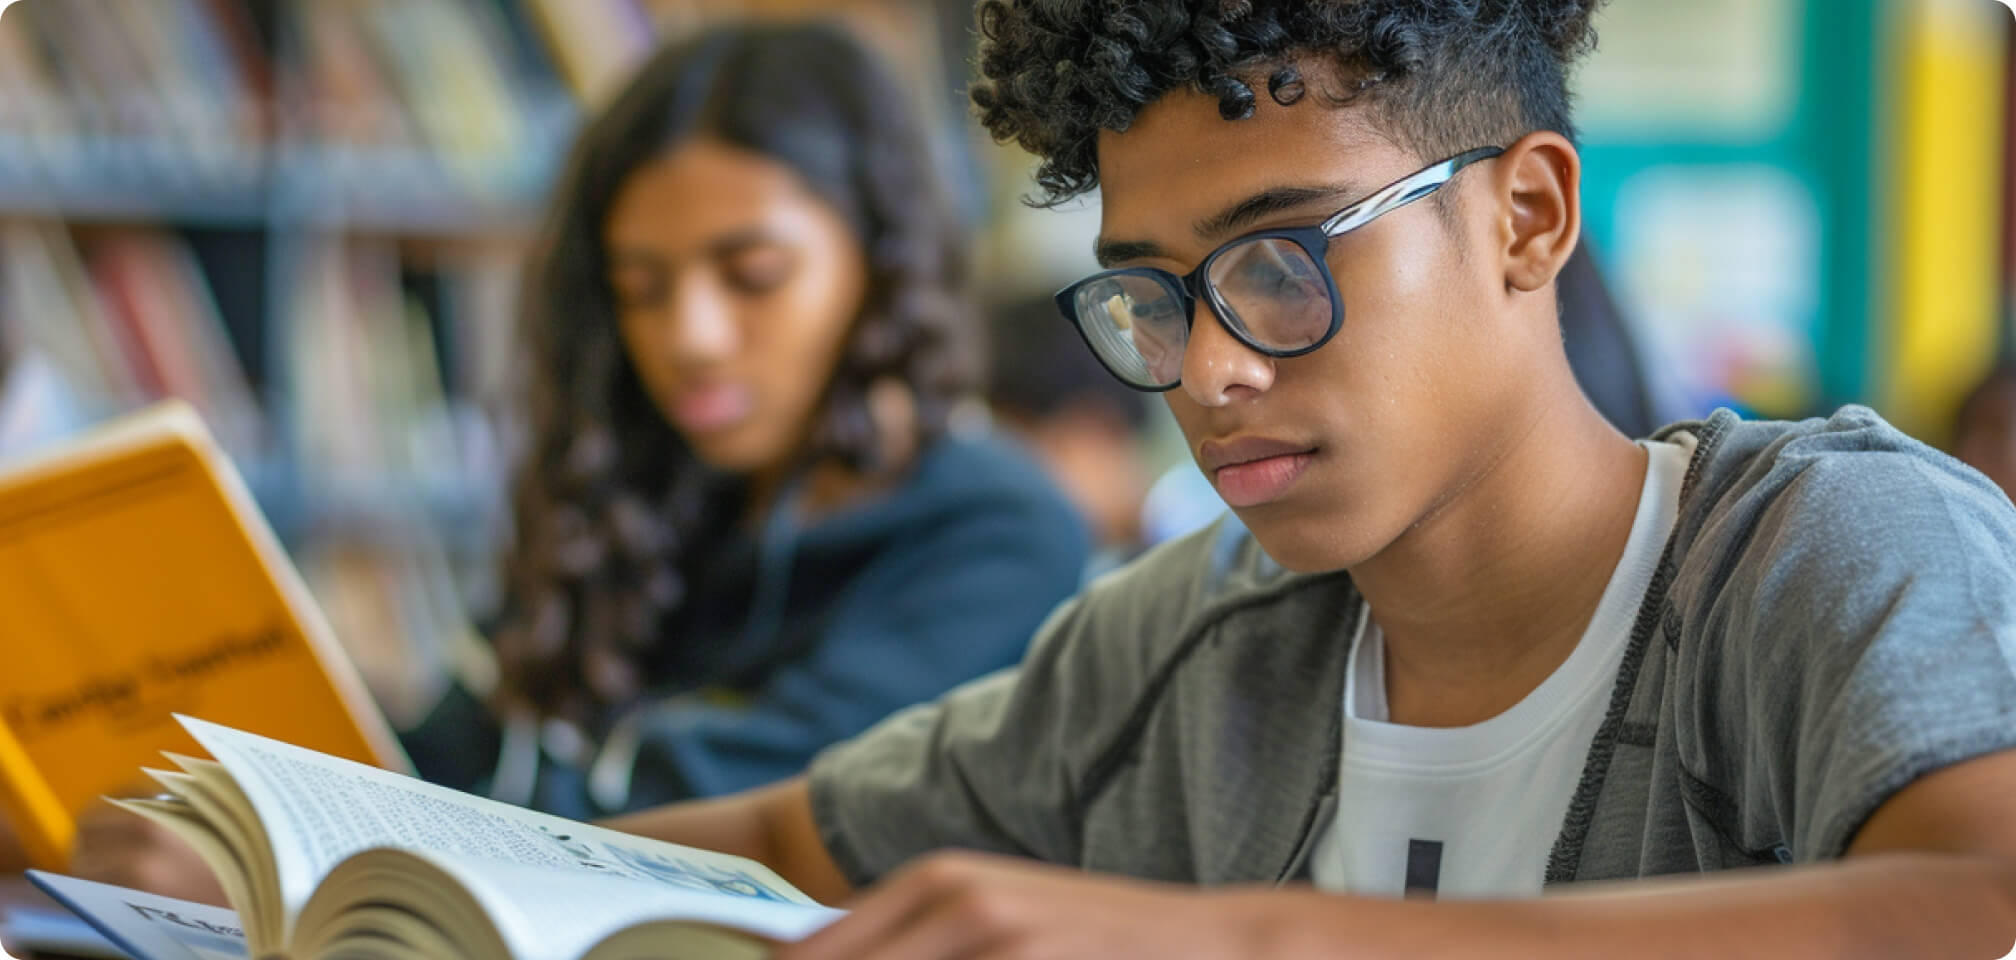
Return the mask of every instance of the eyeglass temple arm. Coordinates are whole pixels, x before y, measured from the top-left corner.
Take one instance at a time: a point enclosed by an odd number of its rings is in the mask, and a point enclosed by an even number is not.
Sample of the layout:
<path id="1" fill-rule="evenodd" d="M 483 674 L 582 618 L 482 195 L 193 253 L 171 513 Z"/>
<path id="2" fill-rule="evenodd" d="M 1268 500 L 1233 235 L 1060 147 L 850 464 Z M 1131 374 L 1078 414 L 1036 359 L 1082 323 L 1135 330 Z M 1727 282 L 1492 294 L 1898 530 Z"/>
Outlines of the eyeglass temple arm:
<path id="1" fill-rule="evenodd" d="M 1501 155 L 1504 151 L 1496 146 L 1473 149 L 1457 155 L 1395 182 L 1339 212 L 1320 226 L 1326 236 L 1334 237 L 1363 225 L 1378 217 L 1429 195 L 1452 179 L 1457 172 L 1475 162 Z"/>

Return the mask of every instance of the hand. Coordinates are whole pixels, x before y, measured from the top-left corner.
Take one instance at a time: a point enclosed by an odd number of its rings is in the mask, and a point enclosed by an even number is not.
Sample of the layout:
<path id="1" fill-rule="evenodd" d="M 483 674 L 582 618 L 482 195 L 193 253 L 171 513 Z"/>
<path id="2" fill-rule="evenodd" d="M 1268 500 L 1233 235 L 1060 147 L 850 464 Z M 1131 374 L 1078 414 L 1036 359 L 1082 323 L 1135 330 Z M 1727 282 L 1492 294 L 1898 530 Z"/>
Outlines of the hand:
<path id="1" fill-rule="evenodd" d="M 142 817 L 104 803 L 95 804 L 80 815 L 78 833 L 72 849 L 70 872 L 81 878 L 133 888 L 151 893 L 223 906 L 227 904 L 221 887 L 195 850 L 166 829 Z"/>
<path id="2" fill-rule="evenodd" d="M 853 912 L 808 939 L 778 949 L 775 960 L 919 960 L 1110 957 L 1202 958 L 1256 956 L 1266 954 L 1254 893 L 1209 893 L 1185 888 L 1089 875 L 1081 871 L 986 855 L 961 853 L 932 855 L 901 871 L 850 905 Z"/>
<path id="3" fill-rule="evenodd" d="M 18 874 L 31 865 L 12 826 L 4 817 L 0 817 L 0 873 L 9 874 Z"/>

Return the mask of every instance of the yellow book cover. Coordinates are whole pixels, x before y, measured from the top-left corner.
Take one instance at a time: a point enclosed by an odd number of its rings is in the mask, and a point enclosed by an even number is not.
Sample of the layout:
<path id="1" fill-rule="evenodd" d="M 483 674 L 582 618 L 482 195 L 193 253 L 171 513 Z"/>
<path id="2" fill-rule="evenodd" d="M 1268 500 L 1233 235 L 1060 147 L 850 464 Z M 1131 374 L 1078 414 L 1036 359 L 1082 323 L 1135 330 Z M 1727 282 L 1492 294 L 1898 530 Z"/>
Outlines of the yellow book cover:
<path id="1" fill-rule="evenodd" d="M 240 478 L 190 406 L 172 401 L 115 421 L 45 453 L 0 466 L 0 807 L 36 863 L 58 868 L 66 861 L 76 814 L 100 796 L 134 783 L 134 768 L 163 750 L 197 752 L 200 746 L 173 720 L 174 713 L 198 714 L 327 753 L 398 770 L 407 764 L 397 742 Z"/>

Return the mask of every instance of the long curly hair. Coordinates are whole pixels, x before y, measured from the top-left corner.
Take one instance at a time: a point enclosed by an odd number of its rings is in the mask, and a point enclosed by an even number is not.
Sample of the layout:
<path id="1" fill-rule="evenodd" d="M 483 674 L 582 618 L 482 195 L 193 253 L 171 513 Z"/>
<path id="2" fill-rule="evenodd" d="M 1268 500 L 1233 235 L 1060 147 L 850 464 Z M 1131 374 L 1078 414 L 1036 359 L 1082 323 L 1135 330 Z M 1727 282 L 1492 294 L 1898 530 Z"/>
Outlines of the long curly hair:
<path id="1" fill-rule="evenodd" d="M 1334 104 L 1365 99 L 1380 129 L 1399 145 L 1435 160 L 1479 145 L 1508 143 L 1529 132 L 1548 128 L 1574 138 L 1566 76 L 1575 61 L 1595 44 L 1590 18 L 1600 0 L 984 0 L 977 7 L 982 42 L 972 100 L 984 125 L 997 140 L 1016 143 L 1041 159 L 1035 180 L 1045 193 L 1040 205 L 1055 205 L 1098 186 L 1096 143 L 1100 129 L 1125 132 L 1143 107 L 1171 91 L 1187 87 L 1218 98 L 1220 114 L 1229 120 L 1251 115 L 1259 87 L 1276 102 L 1292 104 L 1311 92 Z M 1302 76 L 1302 61 L 1328 62 L 1323 76 Z"/>
<path id="2" fill-rule="evenodd" d="M 707 469 L 649 399 L 620 340 L 602 230 L 615 197 L 630 173 L 680 142 L 705 136 L 763 154 L 791 168 L 851 226 L 868 262 L 865 299 L 798 459 L 800 468 L 835 460 L 868 472 L 899 466 L 876 462 L 885 445 L 868 400 L 871 387 L 891 380 L 906 387 L 915 412 L 908 449 L 920 449 L 944 430 L 951 406 L 972 390 L 979 375 L 958 225 L 936 187 L 927 144 L 904 93 L 859 43 L 837 27 L 813 24 L 745 24 L 714 27 L 659 51 L 579 136 L 527 274 L 521 327 L 529 376 L 529 443 L 514 489 L 515 540 L 504 569 L 507 600 L 493 637 L 500 671 L 495 705 L 586 724 L 641 692 L 653 663 L 690 638 L 669 634 L 668 622 L 687 599 L 690 565 L 731 534 L 747 503 L 746 479 Z"/>

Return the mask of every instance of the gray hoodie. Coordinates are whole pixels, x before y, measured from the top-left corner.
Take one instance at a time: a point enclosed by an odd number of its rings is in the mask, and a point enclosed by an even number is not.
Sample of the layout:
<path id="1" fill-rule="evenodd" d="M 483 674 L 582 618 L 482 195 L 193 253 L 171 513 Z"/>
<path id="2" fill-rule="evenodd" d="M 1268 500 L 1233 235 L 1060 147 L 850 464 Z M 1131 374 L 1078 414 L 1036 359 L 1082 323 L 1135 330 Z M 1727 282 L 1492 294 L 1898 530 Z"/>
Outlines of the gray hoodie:
<path id="1" fill-rule="evenodd" d="M 1547 884 L 1839 858 L 1877 806 L 1919 775 L 2016 744 L 2016 508 L 1984 477 L 1894 430 L 1867 408 L 1848 407 L 1826 421 L 1745 423 L 1729 412 L 1667 428 L 1699 439 L 1681 492 L 1678 519 L 1640 609 L 1606 714 L 1553 847 Z M 1237 526 L 1227 523 L 1161 549 L 1095 583 L 1048 618 L 1022 667 L 974 682 L 823 753 L 811 770 L 812 807 L 830 852 L 854 882 L 865 885 L 917 854 L 944 847 L 990 850 L 1144 878 L 1205 884 L 1276 883 L 1305 878 L 1308 848 L 1331 817 L 1340 755 L 1342 687 L 1359 597 L 1346 573 L 1292 574 L 1273 564 Z"/>

